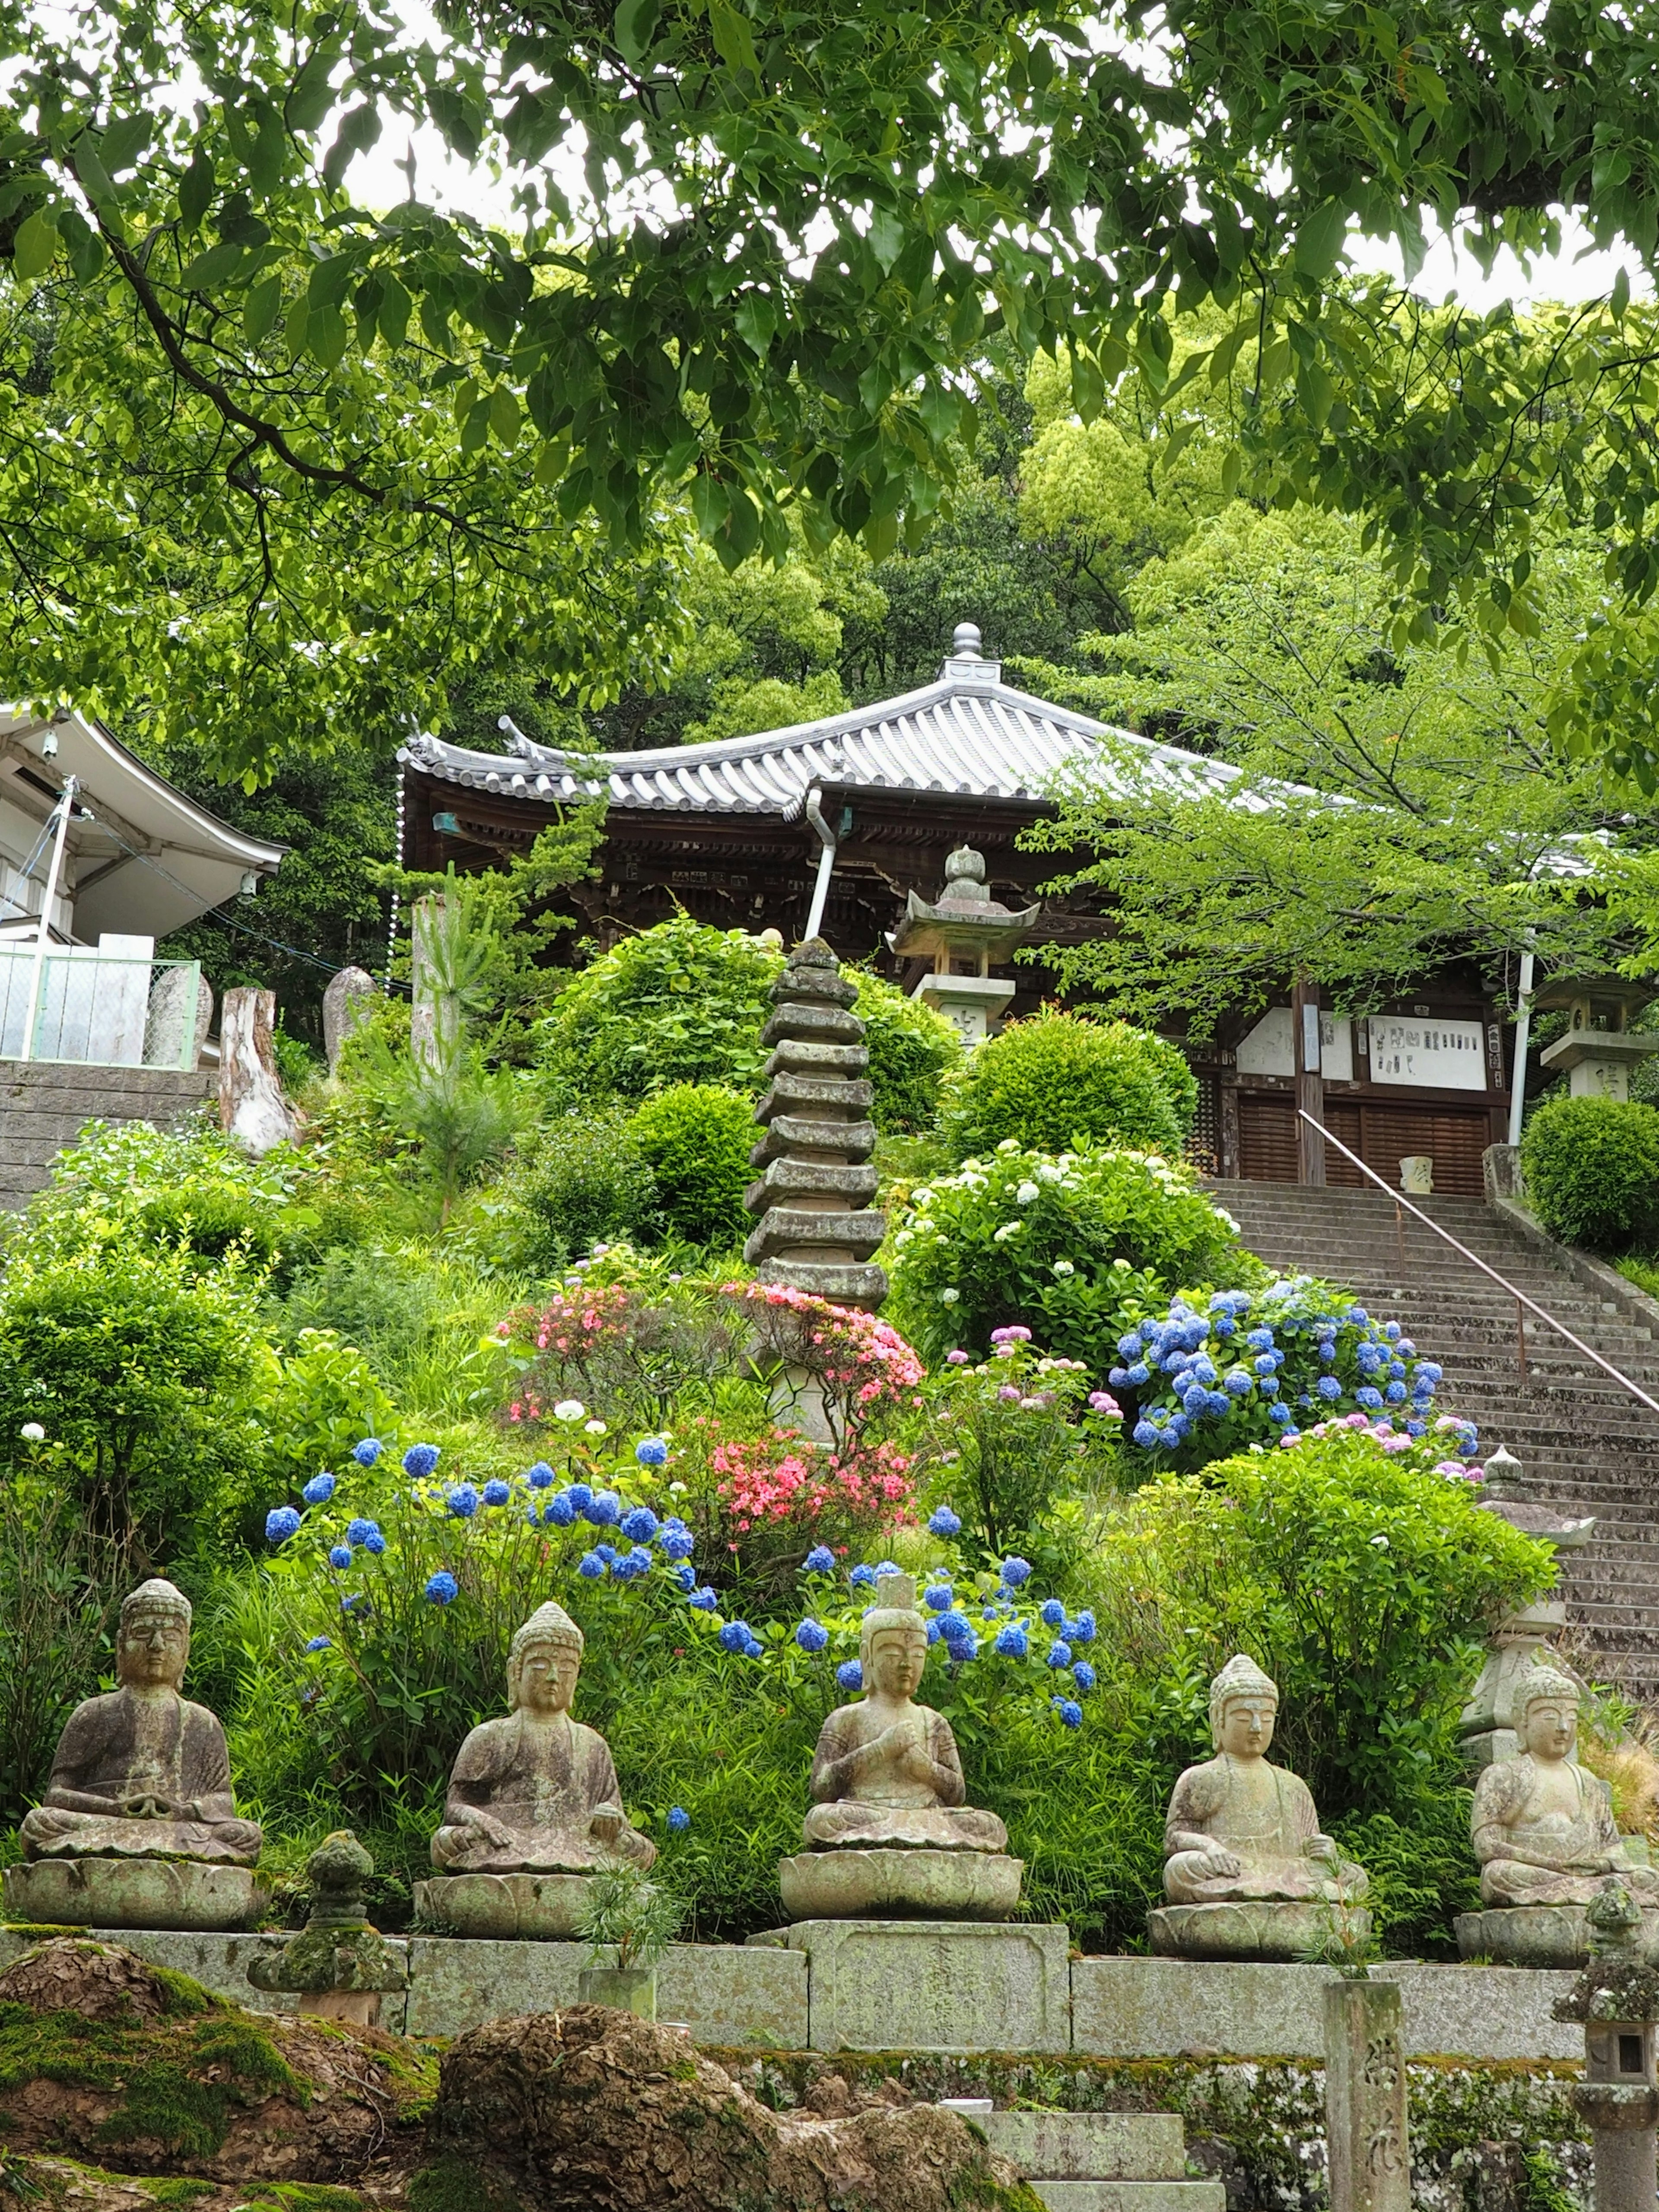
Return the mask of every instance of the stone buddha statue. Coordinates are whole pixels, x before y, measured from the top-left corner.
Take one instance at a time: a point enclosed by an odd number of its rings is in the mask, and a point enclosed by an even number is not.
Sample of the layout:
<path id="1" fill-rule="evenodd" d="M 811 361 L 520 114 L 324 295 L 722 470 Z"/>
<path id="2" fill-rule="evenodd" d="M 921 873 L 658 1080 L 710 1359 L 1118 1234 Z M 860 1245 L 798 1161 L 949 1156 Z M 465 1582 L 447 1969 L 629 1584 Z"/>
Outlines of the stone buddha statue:
<path id="1" fill-rule="evenodd" d="M 1018 1900 L 1019 1863 L 1006 1857 L 1007 1830 L 997 1816 L 966 1806 L 966 1785 L 952 1731 L 942 1714 L 914 1702 L 929 1653 L 925 1620 L 915 1607 L 914 1580 L 906 1575 L 886 1575 L 878 1582 L 875 1603 L 864 1615 L 860 1633 L 865 1696 L 831 1712 L 821 1729 L 808 1787 L 813 1802 L 803 1822 L 806 1853 L 783 1863 L 785 1905 L 827 1912 L 860 1909 L 824 1901 L 838 1880 L 834 1868 L 812 1863 L 832 1854 L 908 1855 L 913 1863 L 881 1869 L 884 1880 L 923 1889 L 931 1877 L 942 1898 L 936 1906 L 924 1897 L 910 1909 L 944 1911 L 944 1892 L 960 1893 L 955 1910 L 975 1912 L 974 1897 L 996 1895 L 1004 1910 Z M 994 1864 L 942 1869 L 934 1863 L 947 1854 L 961 1862 L 971 1855 Z M 804 1888 L 815 1883 L 825 1893 L 806 1899 Z M 1012 1895 L 1005 1895 L 1012 1869 Z"/>
<path id="2" fill-rule="evenodd" d="M 453 1764 L 441 1825 L 430 1844 L 433 1864 L 441 1874 L 582 1874 L 621 1857 L 647 1869 L 656 1856 L 654 1844 L 629 1826 L 611 1756 L 604 1737 L 570 1717 L 585 1643 L 581 1632 L 561 1607 L 550 1601 L 521 1626 L 511 1641 L 507 1665 L 508 1716 L 484 1723 L 468 1735 Z"/>
<path id="3" fill-rule="evenodd" d="M 1610 1875 L 1617 1874 L 1640 1907 L 1659 1906 L 1659 1872 L 1628 1863 L 1606 1784 L 1573 1761 L 1581 1688 L 1563 1670 L 1541 1663 L 1524 1675 L 1516 1695 L 1522 1749 L 1515 1756 L 1485 1767 L 1476 1787 L 1471 1822 L 1474 1849 L 1481 1867 L 1480 1893 L 1485 1907 L 1589 1905 Z"/>
<path id="4" fill-rule="evenodd" d="M 179 1695 L 190 1647 L 191 1607 L 183 1593 L 167 1580 L 152 1579 L 130 1594 L 122 1605 L 117 1651 L 118 1691 L 84 1701 L 72 1714 L 60 1738 L 45 1798 L 25 1816 L 20 1835 L 27 1859 L 64 1856 L 168 1858 L 252 1867 L 263 1844 L 260 1827 L 235 1815 L 224 1731 L 214 1714 Z"/>
<path id="5" fill-rule="evenodd" d="M 1230 1661 L 1210 1686 L 1210 1723 L 1216 1756 L 1182 1772 L 1171 1797 L 1164 1832 L 1166 1909 L 1151 1916 L 1153 1948 L 1203 1955 L 1297 1956 L 1316 1947 L 1366 1894 L 1369 1880 L 1361 1867 L 1343 1859 L 1334 1840 L 1321 1832 L 1312 1796 L 1300 1778 L 1267 1761 L 1279 1705 L 1278 1687 L 1252 1660 L 1241 1653 Z"/>
<path id="6" fill-rule="evenodd" d="M 116 1651 L 118 1690 L 81 1703 L 62 1732 L 43 1802 L 27 1814 L 19 1833 L 25 1862 L 4 1870 L 6 1917 L 40 1923 L 216 1930 L 249 1926 L 265 1902 L 265 1885 L 252 1870 L 263 1844 L 260 1826 L 236 1815 L 224 1731 L 214 1714 L 179 1694 L 190 1650 L 191 1605 L 171 1582 L 152 1578 L 131 1593 L 122 1605 Z"/>

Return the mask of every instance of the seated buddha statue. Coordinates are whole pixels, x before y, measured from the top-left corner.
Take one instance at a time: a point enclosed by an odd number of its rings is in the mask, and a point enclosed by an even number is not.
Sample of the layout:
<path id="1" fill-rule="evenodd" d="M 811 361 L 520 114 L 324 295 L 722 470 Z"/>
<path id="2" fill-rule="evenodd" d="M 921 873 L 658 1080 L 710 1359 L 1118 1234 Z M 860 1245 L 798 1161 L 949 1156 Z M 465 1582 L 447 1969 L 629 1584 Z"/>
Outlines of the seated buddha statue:
<path id="1" fill-rule="evenodd" d="M 1483 1906 L 1496 1908 L 1522 1905 L 1589 1905 L 1609 1875 L 1616 1872 L 1638 1907 L 1659 1906 L 1659 1871 L 1627 1863 L 1606 1784 L 1573 1762 L 1581 1687 L 1562 1670 L 1543 1664 L 1533 1667 L 1516 1686 L 1514 1703 L 1522 1747 L 1516 1755 L 1485 1767 L 1476 1786 L 1471 1821 L 1474 1848 L 1481 1867 L 1480 1892 Z"/>
<path id="2" fill-rule="evenodd" d="M 877 1583 L 876 1603 L 864 1615 L 860 1635 L 865 1696 L 830 1713 L 820 1732 L 809 1784 L 813 1804 L 804 1822 L 805 1842 L 817 1850 L 916 1848 L 1000 1854 L 1007 1850 L 1006 1828 L 994 1814 L 966 1808 L 964 1778 L 952 1731 L 940 1713 L 913 1701 L 925 1669 L 928 1650 L 925 1622 L 915 1607 L 914 1579 L 907 1576 L 886 1575 Z"/>
<path id="3" fill-rule="evenodd" d="M 648 1869 L 657 1856 L 654 1844 L 627 1823 L 611 1754 L 603 1737 L 570 1717 L 585 1642 L 580 1628 L 557 1604 L 549 1601 L 520 1626 L 511 1641 L 507 1671 L 508 1715 L 483 1723 L 468 1734 L 453 1764 L 441 1825 L 431 1841 L 432 1864 L 442 1874 L 583 1873 L 620 1857 Z"/>
<path id="4" fill-rule="evenodd" d="M 150 1579 L 130 1594 L 123 1603 L 115 1656 L 119 1689 L 81 1703 L 62 1732 L 44 1801 L 26 1815 L 20 1832 L 24 1858 L 173 1859 L 251 1868 L 262 1849 L 262 1830 L 235 1814 L 224 1730 L 212 1712 L 179 1695 L 190 1649 L 191 1607 L 183 1593 L 165 1579 Z"/>
<path id="5" fill-rule="evenodd" d="M 1184 1771 L 1176 1784 L 1166 1820 L 1164 1892 L 1171 1905 L 1201 1905 L 1249 1900 L 1316 1900 L 1349 1905 L 1365 1896 L 1369 1879 L 1359 1866 L 1343 1860 L 1334 1840 L 1321 1832 L 1312 1797 L 1304 1781 L 1267 1760 L 1279 1704 L 1277 1686 L 1253 1661 L 1242 1653 L 1232 1658 L 1212 1683 L 1209 1710 L 1215 1758 Z"/>

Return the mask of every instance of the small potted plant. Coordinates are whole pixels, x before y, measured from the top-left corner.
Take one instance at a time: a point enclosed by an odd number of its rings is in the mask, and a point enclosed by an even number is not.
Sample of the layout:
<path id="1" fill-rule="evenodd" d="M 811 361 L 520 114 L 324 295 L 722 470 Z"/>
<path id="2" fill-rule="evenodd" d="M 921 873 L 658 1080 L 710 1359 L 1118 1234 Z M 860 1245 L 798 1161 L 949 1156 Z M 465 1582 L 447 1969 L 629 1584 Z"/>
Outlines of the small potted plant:
<path id="1" fill-rule="evenodd" d="M 650 2021 L 656 2018 L 656 1969 L 678 1931 L 683 1911 L 677 1898 L 651 1881 L 638 1867 L 623 1863 L 592 1875 L 578 1923 L 579 1932 L 590 1946 L 590 1963 L 579 1975 L 579 2001 L 629 2011 Z M 613 1954 L 609 1963 L 600 1963 L 607 1953 Z"/>

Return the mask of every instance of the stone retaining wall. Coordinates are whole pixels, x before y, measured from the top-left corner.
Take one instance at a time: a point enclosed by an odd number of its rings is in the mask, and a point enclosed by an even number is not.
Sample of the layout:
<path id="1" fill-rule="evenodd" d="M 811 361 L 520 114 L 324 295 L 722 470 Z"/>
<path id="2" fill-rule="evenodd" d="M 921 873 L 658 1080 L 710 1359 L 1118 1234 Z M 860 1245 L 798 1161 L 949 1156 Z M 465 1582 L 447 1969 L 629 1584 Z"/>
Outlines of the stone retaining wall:
<path id="1" fill-rule="evenodd" d="M 74 1143 L 86 1123 L 96 1118 L 118 1122 L 148 1121 L 167 1128 L 186 1118 L 197 1107 L 216 1096 L 217 1078 L 216 1071 L 88 1066 L 0 1060 L 0 1207 L 20 1207 L 49 1181 L 51 1165 L 59 1151 Z"/>

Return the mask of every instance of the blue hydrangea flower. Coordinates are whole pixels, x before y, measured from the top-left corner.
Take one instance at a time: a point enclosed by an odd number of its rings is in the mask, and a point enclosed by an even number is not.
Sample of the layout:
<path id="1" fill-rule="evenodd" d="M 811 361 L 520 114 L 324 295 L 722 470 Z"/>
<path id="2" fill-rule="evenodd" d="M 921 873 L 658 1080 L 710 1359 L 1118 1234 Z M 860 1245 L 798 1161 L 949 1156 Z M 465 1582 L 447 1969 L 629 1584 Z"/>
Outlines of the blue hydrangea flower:
<path id="1" fill-rule="evenodd" d="M 695 1591 L 696 1585 L 695 1567 L 689 1564 L 683 1564 L 675 1568 L 673 1578 L 677 1587 L 683 1592 L 689 1594 Z"/>
<path id="2" fill-rule="evenodd" d="M 656 1534 L 659 1525 L 657 1516 L 652 1510 L 643 1505 L 635 1507 L 624 1515 L 620 1523 L 623 1534 L 636 1544 L 648 1543 Z"/>
<path id="3" fill-rule="evenodd" d="M 693 1591 L 688 1599 L 689 1605 L 695 1609 L 708 1613 L 716 1611 L 718 1602 L 716 1594 L 710 1586 L 704 1585 Z"/>
<path id="4" fill-rule="evenodd" d="M 1249 1348 L 1260 1352 L 1273 1349 L 1274 1339 L 1273 1329 L 1265 1326 L 1259 1326 L 1248 1333 L 1244 1340 Z"/>
<path id="5" fill-rule="evenodd" d="M 1226 1393 L 1232 1396 L 1247 1396 L 1253 1387 L 1253 1380 L 1249 1371 L 1240 1366 L 1229 1370 L 1224 1380 L 1224 1387 Z"/>
<path id="6" fill-rule="evenodd" d="M 802 1571 L 811 1573 L 826 1573 L 833 1571 L 835 1565 L 834 1554 L 829 1547 L 821 1544 L 812 1547 L 803 1563 Z"/>
<path id="7" fill-rule="evenodd" d="M 1425 1421 L 1417 1419 L 1412 1419 L 1406 1423 L 1406 1432 L 1414 1438 L 1419 1437 L 1426 1433 L 1427 1425 Z"/>
<path id="8" fill-rule="evenodd" d="M 724 1623 L 718 1633 L 718 1640 L 722 1648 L 730 1653 L 739 1654 L 744 1653 L 750 1642 L 753 1640 L 753 1632 L 746 1622 L 737 1620 Z"/>
<path id="9" fill-rule="evenodd" d="M 338 1544 L 331 1548 L 328 1554 L 329 1565 L 337 1571 L 343 1571 L 349 1568 L 352 1563 L 353 1554 L 351 1547 L 345 1544 Z"/>
<path id="10" fill-rule="evenodd" d="M 606 1564 L 596 1552 L 591 1551 L 584 1554 L 578 1565 L 578 1573 L 586 1579 L 599 1579 L 605 1575 Z"/>
<path id="11" fill-rule="evenodd" d="M 1408 1394 L 1404 1382 L 1395 1380 L 1388 1383 L 1383 1393 L 1384 1399 L 1389 1405 L 1398 1405 L 1405 1401 Z"/>
<path id="12" fill-rule="evenodd" d="M 1030 1560 L 1017 1558 L 1003 1560 L 1000 1571 L 1003 1580 L 1010 1589 L 1018 1589 L 1022 1584 L 1031 1580 L 1031 1564 Z"/>
<path id="13" fill-rule="evenodd" d="M 764 1657 L 764 1646 L 761 1641 L 751 1634 L 743 1649 L 742 1656 L 752 1661 Z"/>
<path id="14" fill-rule="evenodd" d="M 269 1511 L 264 1525 L 264 1532 L 268 1541 L 274 1545 L 280 1545 L 293 1536 L 301 1526 L 301 1517 L 299 1512 L 290 1506 L 283 1505 Z"/>
<path id="15" fill-rule="evenodd" d="M 1000 1629 L 994 1641 L 993 1650 L 1000 1656 L 1023 1660 L 1028 1656 L 1027 1632 L 1022 1624 L 1008 1623 Z"/>
<path id="16" fill-rule="evenodd" d="M 637 1462 L 643 1466 L 656 1468 L 665 1464 L 668 1457 L 668 1446 L 665 1440 L 657 1436 L 642 1439 L 635 1447 L 635 1458 Z"/>
<path id="17" fill-rule="evenodd" d="M 695 1550 L 695 1540 L 690 1531 L 682 1528 L 668 1529 L 664 1536 L 662 1548 L 666 1558 L 672 1562 L 678 1563 L 690 1559 Z"/>
<path id="18" fill-rule="evenodd" d="M 961 1628 L 953 1633 L 947 1625 L 952 1616 L 947 1615 L 940 1618 L 939 1625 L 948 1656 L 952 1662 L 961 1663 L 969 1661 L 976 1656 L 979 1646 L 978 1636 L 964 1616 L 957 1616 L 962 1624 Z"/>
<path id="19" fill-rule="evenodd" d="M 308 1640 L 304 1648 L 307 1654 L 313 1654 L 332 1648 L 332 1639 L 325 1636 L 316 1636 Z"/>
<path id="20" fill-rule="evenodd" d="M 1280 1385 L 1276 1376 L 1271 1376 L 1261 1381 L 1258 1386 L 1260 1395 L 1270 1401 L 1279 1395 Z"/>
<path id="21" fill-rule="evenodd" d="M 1268 1418 L 1281 1427 L 1287 1427 L 1293 1420 L 1294 1417 L 1291 1407 L 1282 1401 L 1271 1405 L 1268 1409 Z"/>
<path id="22" fill-rule="evenodd" d="M 331 1473 L 324 1471 L 313 1477 L 303 1487 L 301 1495 L 306 1505 L 319 1505 L 326 1503 L 332 1497 L 336 1486 L 336 1478 Z"/>
<path id="23" fill-rule="evenodd" d="M 483 1502 L 488 1507 L 499 1507 L 508 1503 L 511 1495 L 509 1486 L 504 1480 L 493 1479 L 485 1484 L 483 1492 Z"/>
<path id="24" fill-rule="evenodd" d="M 681 1806 L 672 1806 L 666 1816 L 666 1824 L 671 1832 L 682 1834 L 691 1826 L 690 1816 Z"/>
<path id="25" fill-rule="evenodd" d="M 469 1483 L 464 1483 L 451 1489 L 447 1495 L 447 1507 L 452 1515 L 464 1519 L 472 1517 L 477 1512 L 479 1503 L 479 1492 L 474 1486 Z"/>
<path id="26" fill-rule="evenodd" d="M 1357 1404 L 1370 1410 L 1379 1410 L 1384 1402 L 1382 1393 L 1370 1384 L 1364 1384 L 1356 1389 L 1354 1395 Z"/>
<path id="27" fill-rule="evenodd" d="M 1315 1389 L 1319 1396 L 1329 1402 L 1334 1402 L 1340 1399 L 1342 1394 L 1342 1387 L 1339 1379 L 1334 1375 L 1322 1375 L 1316 1382 Z"/>
<path id="28" fill-rule="evenodd" d="M 1115 1390 L 1121 1390 L 1129 1385 L 1129 1370 L 1120 1365 L 1109 1369 L 1108 1377 L 1109 1385 Z"/>
<path id="29" fill-rule="evenodd" d="M 823 1651 L 826 1648 L 830 1639 L 828 1630 L 815 1620 L 809 1618 L 802 1620 L 795 1630 L 795 1642 L 804 1651 L 814 1654 Z"/>
<path id="30" fill-rule="evenodd" d="M 585 1510 L 585 1516 L 591 1524 L 600 1527 L 616 1526 L 622 1517 L 622 1503 L 618 1493 L 612 1491 L 604 1491 L 592 1495 Z"/>
<path id="31" fill-rule="evenodd" d="M 1044 1625 L 1053 1630 L 1059 1630 L 1063 1626 L 1066 1617 L 1063 1604 L 1057 1599 L 1051 1598 L 1042 1606 L 1039 1616 Z"/>
<path id="32" fill-rule="evenodd" d="M 931 1515 L 927 1525 L 932 1534 L 944 1539 L 952 1539 L 960 1534 L 962 1524 L 959 1516 L 948 1505 L 940 1505 Z"/>
<path id="33" fill-rule="evenodd" d="M 1162 1431 L 1149 1419 L 1144 1418 L 1138 1421 L 1132 1433 L 1133 1443 L 1144 1449 L 1154 1449 L 1162 1440 Z"/>
<path id="34" fill-rule="evenodd" d="M 1397 1322 L 1392 1321 L 1383 1324 L 1382 1334 L 1390 1342 L 1398 1343 L 1402 1334 L 1401 1325 Z"/>
<path id="35" fill-rule="evenodd" d="M 594 1548 L 597 1555 L 608 1565 L 614 1563 L 618 1555 L 615 1547 L 608 1543 L 599 1543 Z"/>
<path id="36" fill-rule="evenodd" d="M 577 1517 L 576 1510 L 568 1492 L 561 1492 L 548 1500 L 544 1509 L 543 1519 L 547 1523 L 562 1528 L 572 1526 Z"/>
<path id="37" fill-rule="evenodd" d="M 384 1554 L 387 1547 L 387 1541 L 383 1533 L 376 1527 L 371 1525 L 368 1534 L 362 1539 L 362 1547 L 373 1556 L 378 1557 Z"/>
<path id="38" fill-rule="evenodd" d="M 438 1462 L 440 1455 L 439 1449 L 428 1443 L 422 1443 L 410 1447 L 404 1453 L 402 1462 L 404 1472 L 415 1480 L 422 1480 L 431 1475 Z"/>
<path id="39" fill-rule="evenodd" d="M 637 1577 L 649 1574 L 654 1564 L 653 1554 L 645 1547 L 635 1546 L 628 1555 L 627 1563 L 632 1573 Z"/>
<path id="40" fill-rule="evenodd" d="M 345 1535 L 346 1544 L 356 1547 L 366 1544 L 368 1535 L 376 1529 L 376 1522 L 361 1516 L 355 1516 L 349 1522 Z"/>
<path id="41" fill-rule="evenodd" d="M 424 1587 L 423 1595 L 429 1602 L 443 1606 L 450 1605 L 459 1594 L 459 1585 L 455 1577 L 448 1570 L 439 1570 L 429 1577 Z"/>
<path id="42" fill-rule="evenodd" d="M 1092 1608 L 1085 1608 L 1070 1626 L 1068 1632 L 1073 1642 L 1086 1644 L 1094 1641 L 1097 1632 L 1096 1617 Z"/>
<path id="43" fill-rule="evenodd" d="M 544 1461 L 538 1461 L 531 1467 L 527 1473 L 526 1480 L 532 1488 L 540 1490 L 550 1487 L 554 1480 L 554 1472 L 550 1464 Z"/>
<path id="44" fill-rule="evenodd" d="M 1069 1729 L 1075 1729 L 1080 1726 L 1083 1717 L 1082 1707 L 1075 1701 L 1060 1696 L 1052 1700 L 1053 1707 L 1063 1724 Z"/>
<path id="45" fill-rule="evenodd" d="M 368 1437 L 359 1442 L 352 1449 L 352 1457 L 358 1465 L 366 1468 L 374 1467 L 385 1448 L 377 1438 Z"/>
<path id="46" fill-rule="evenodd" d="M 857 1588 L 873 1588 L 876 1579 L 875 1569 L 868 1565 L 860 1564 L 850 1570 L 849 1581 L 852 1586 Z"/>
<path id="47" fill-rule="evenodd" d="M 950 1608 L 953 1601 L 953 1590 L 949 1583 L 929 1585 L 924 1592 L 924 1603 L 933 1613 L 943 1613 Z"/>
<path id="48" fill-rule="evenodd" d="M 565 1494 L 568 1498 L 574 1512 L 578 1514 L 585 1514 L 592 1499 L 594 1494 L 590 1486 L 585 1482 L 578 1482 L 569 1486 Z"/>
<path id="49" fill-rule="evenodd" d="M 1079 1660 L 1073 1665 L 1072 1670 L 1073 1678 L 1079 1688 L 1086 1692 L 1096 1686 L 1097 1679 L 1096 1670 L 1089 1662 Z"/>
<path id="50" fill-rule="evenodd" d="M 1069 1667 L 1073 1661 L 1072 1646 L 1061 1638 L 1055 1638 L 1051 1644 L 1047 1656 L 1047 1663 L 1049 1668 L 1057 1671 Z"/>

